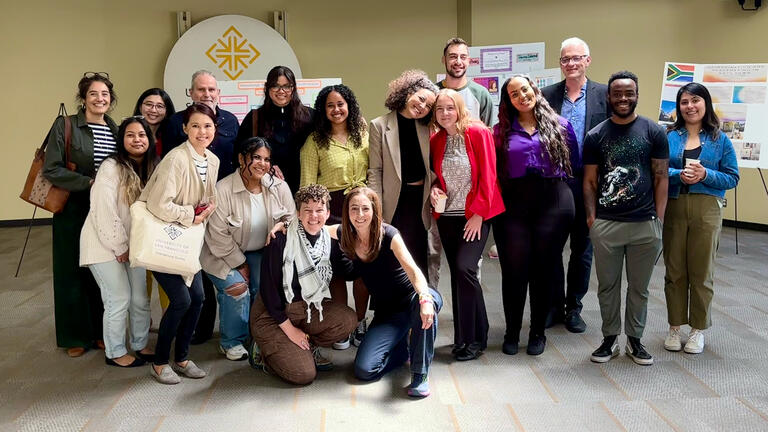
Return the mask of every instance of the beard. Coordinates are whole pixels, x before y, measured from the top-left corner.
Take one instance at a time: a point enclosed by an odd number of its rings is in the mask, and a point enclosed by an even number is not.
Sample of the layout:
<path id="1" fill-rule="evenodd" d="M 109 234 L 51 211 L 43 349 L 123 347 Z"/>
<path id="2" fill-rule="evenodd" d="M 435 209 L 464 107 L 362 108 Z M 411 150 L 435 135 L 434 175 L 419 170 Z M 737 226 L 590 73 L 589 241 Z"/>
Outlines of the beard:
<path id="1" fill-rule="evenodd" d="M 611 103 L 612 113 L 618 117 L 623 119 L 627 118 L 631 116 L 635 113 L 635 110 L 637 105 L 637 101 L 633 101 L 635 102 L 629 102 L 629 109 L 627 113 L 625 114 L 619 113 L 619 112 L 617 108 L 618 103 Z"/>
<path id="2" fill-rule="evenodd" d="M 451 68 L 446 68 L 446 71 L 447 75 L 453 78 L 461 78 L 465 76 L 466 72 L 466 68 L 457 73 L 453 72 Z"/>

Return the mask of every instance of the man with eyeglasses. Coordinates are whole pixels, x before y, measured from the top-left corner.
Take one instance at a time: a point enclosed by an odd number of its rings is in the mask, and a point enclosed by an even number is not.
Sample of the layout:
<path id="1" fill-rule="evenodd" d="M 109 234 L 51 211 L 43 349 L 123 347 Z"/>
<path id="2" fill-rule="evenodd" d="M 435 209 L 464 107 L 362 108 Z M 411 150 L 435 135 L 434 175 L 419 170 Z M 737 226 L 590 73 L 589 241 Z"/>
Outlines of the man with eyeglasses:
<path id="1" fill-rule="evenodd" d="M 204 70 L 199 70 L 192 75 L 190 97 L 194 103 L 203 103 L 212 108 L 216 114 L 216 130 L 215 137 L 208 148 L 219 158 L 218 178 L 222 179 L 234 172 L 235 166 L 233 162 L 234 144 L 239 125 L 236 117 L 231 113 L 217 106 L 220 93 L 216 79 L 211 72 Z M 205 274 L 202 279 L 205 298 L 196 329 L 191 344 L 202 344 L 212 336 L 216 317 L 216 297 L 213 285 Z M 183 123 L 184 109 L 172 115 L 162 133 L 163 141 L 163 157 L 172 149 L 185 142 L 189 138 L 183 130 Z"/>
<path id="2" fill-rule="evenodd" d="M 435 84 L 441 89 L 446 88 L 455 90 L 461 95 L 467 108 L 474 118 L 478 118 L 489 127 L 493 124 L 493 103 L 489 92 L 485 87 L 467 78 L 466 73 L 470 62 L 467 42 L 460 38 L 452 38 L 447 41 L 443 51 L 442 62 L 445 66 L 446 74 L 445 79 Z"/>
<path id="3" fill-rule="evenodd" d="M 579 162 L 582 156 L 584 137 L 588 131 L 610 116 L 610 109 L 607 105 L 607 86 L 590 80 L 586 76 L 586 70 L 591 62 L 589 47 L 583 40 L 573 37 L 562 41 L 559 62 L 565 80 L 543 88 L 541 93 L 553 109 L 570 122 L 576 135 L 579 151 Z M 582 299 L 588 291 L 593 252 L 586 223 L 582 188 L 583 176 L 583 167 L 573 167 L 573 178 L 568 183 L 572 191 L 576 212 L 570 231 L 570 255 L 566 279 L 562 263 L 556 266 L 556 283 L 553 287 L 553 304 L 547 320 L 547 327 L 563 322 L 567 330 L 574 333 L 583 333 L 586 329 L 586 324 L 580 315 L 582 308 Z"/>

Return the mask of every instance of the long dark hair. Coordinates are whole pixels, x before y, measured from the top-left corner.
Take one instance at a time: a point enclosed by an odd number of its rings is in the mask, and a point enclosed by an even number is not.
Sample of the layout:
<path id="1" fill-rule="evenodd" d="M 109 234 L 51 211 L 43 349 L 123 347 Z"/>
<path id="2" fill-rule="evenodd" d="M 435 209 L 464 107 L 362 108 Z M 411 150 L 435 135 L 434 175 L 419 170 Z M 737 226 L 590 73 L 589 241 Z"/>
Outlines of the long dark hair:
<path id="1" fill-rule="evenodd" d="M 347 132 L 349 133 L 349 138 L 355 148 L 359 148 L 362 144 L 362 136 L 366 129 L 366 125 L 361 113 L 360 107 L 354 93 L 346 86 L 342 84 L 326 86 L 321 90 L 316 99 L 314 108 L 317 112 L 315 119 L 315 130 L 312 135 L 319 148 L 329 149 L 332 130 L 331 123 L 326 114 L 325 107 L 327 99 L 331 92 L 336 92 L 340 94 L 347 104 L 348 114 L 346 121 Z"/>
<path id="2" fill-rule="evenodd" d="M 239 166 L 238 171 L 242 178 L 245 171 L 252 161 L 255 152 L 262 148 L 266 148 L 270 155 L 272 154 L 272 149 L 267 140 L 261 137 L 252 137 L 244 141 L 237 147 L 235 157 L 235 166 Z M 272 183 L 268 186 L 271 187 L 274 183 L 274 167 L 270 161 L 270 168 L 268 172 L 272 177 Z M 243 161 L 242 165 L 240 164 L 238 155 L 243 157 Z"/>
<path id="3" fill-rule="evenodd" d="M 309 108 L 302 104 L 298 92 L 295 76 L 291 69 L 286 66 L 275 66 L 268 73 L 264 87 L 265 91 L 264 103 L 259 111 L 259 134 L 266 138 L 272 138 L 274 134 L 273 129 L 273 125 L 275 118 L 276 110 L 271 108 L 276 107 L 269 95 L 270 88 L 277 86 L 277 81 L 281 76 L 286 78 L 293 87 L 289 104 L 285 107 L 288 111 L 291 118 L 291 132 L 296 133 L 305 127 L 311 122 L 312 116 Z"/>
<path id="4" fill-rule="evenodd" d="M 370 261 L 376 258 L 381 249 L 382 225 L 382 216 L 381 203 L 380 199 L 375 191 L 367 187 L 357 187 L 347 194 L 344 201 L 342 213 L 341 234 L 340 246 L 345 255 L 351 258 L 356 258 L 355 245 L 358 240 L 358 234 L 350 220 L 349 211 L 349 207 L 351 199 L 358 195 L 364 195 L 370 200 L 372 207 L 372 216 L 368 239 L 369 248 L 366 252 L 365 261 Z"/>
<path id="5" fill-rule="evenodd" d="M 135 116 L 142 115 L 141 110 L 141 106 L 146 98 L 153 95 L 160 96 L 166 108 L 165 112 L 165 116 L 158 126 L 158 132 L 164 128 L 174 113 L 175 115 L 175 107 L 169 94 L 160 88 L 151 88 L 144 91 L 137 100 L 133 114 Z"/>
<path id="6" fill-rule="evenodd" d="M 124 197 L 129 205 L 133 203 L 138 197 L 149 179 L 157 163 L 157 159 L 155 153 L 155 140 L 149 125 L 144 118 L 137 116 L 125 118 L 118 128 L 118 132 L 116 138 L 117 152 L 109 157 L 115 160 L 120 170 L 120 186 L 125 192 Z M 125 135 L 127 127 L 134 123 L 140 123 L 145 132 L 149 145 L 140 163 L 135 161 L 125 147 Z"/>
<path id="7" fill-rule="evenodd" d="M 568 175 L 572 175 L 572 168 L 570 162 L 570 151 L 566 139 L 566 131 L 560 123 L 558 114 L 552 109 L 534 82 L 526 75 L 514 75 L 506 80 L 499 91 L 501 98 L 498 117 L 499 121 L 499 126 L 494 138 L 498 147 L 504 145 L 511 130 L 512 124 L 519 115 L 519 111 L 512 104 L 507 88 L 512 79 L 520 77 L 526 79 L 536 98 L 536 103 L 533 109 L 533 113 L 537 124 L 542 150 L 548 157 L 553 167 L 561 167 Z"/>
<path id="8" fill-rule="evenodd" d="M 720 133 L 720 126 L 719 119 L 716 114 L 712 104 L 712 98 L 707 88 L 703 85 L 695 82 L 691 82 L 683 86 L 678 90 L 676 98 L 676 118 L 674 124 L 668 127 L 668 130 L 680 130 L 686 128 L 685 122 L 682 116 L 680 105 L 680 101 L 684 93 L 688 93 L 695 96 L 701 97 L 705 103 L 705 112 L 701 127 L 713 140 L 717 139 Z"/>

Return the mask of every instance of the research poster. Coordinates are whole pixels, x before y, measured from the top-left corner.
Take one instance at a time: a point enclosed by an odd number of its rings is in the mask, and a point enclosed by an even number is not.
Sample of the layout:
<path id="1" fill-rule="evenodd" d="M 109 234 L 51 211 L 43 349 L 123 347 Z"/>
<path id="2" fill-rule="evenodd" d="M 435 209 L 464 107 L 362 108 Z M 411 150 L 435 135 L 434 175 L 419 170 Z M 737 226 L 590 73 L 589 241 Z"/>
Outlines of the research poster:
<path id="1" fill-rule="evenodd" d="M 234 81 L 219 81 L 218 84 L 220 89 L 219 106 L 226 110 L 232 112 L 237 118 L 240 123 L 249 111 L 258 108 L 264 103 L 265 91 L 264 87 L 265 80 L 238 80 Z M 322 88 L 329 85 L 342 84 L 341 78 L 321 78 L 319 79 L 298 79 L 296 90 L 303 104 L 309 106 L 314 106 L 315 99 Z"/>
<path id="2" fill-rule="evenodd" d="M 673 123 L 676 118 L 676 96 L 680 87 L 691 82 L 697 82 L 705 85 L 711 94 L 714 109 L 720 121 L 720 128 L 732 141 L 740 167 L 755 168 L 768 168 L 768 156 L 762 146 L 768 142 L 768 64 L 702 64 L 667 62 L 664 67 L 664 74 L 658 122 L 664 126 Z"/>

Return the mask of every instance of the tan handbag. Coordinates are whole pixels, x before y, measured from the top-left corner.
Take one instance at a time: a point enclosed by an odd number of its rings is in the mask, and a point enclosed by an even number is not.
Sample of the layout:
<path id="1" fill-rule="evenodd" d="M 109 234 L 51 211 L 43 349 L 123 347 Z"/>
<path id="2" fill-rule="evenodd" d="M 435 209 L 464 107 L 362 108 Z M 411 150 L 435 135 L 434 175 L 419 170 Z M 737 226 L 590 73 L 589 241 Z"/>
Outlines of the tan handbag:
<path id="1" fill-rule="evenodd" d="M 146 202 L 136 201 L 130 206 L 131 224 L 129 248 L 129 258 L 131 267 L 143 267 L 150 270 L 179 275 L 185 278 L 193 276 L 201 269 L 200 256 L 205 234 L 205 223 L 185 227 L 173 222 L 164 222 L 152 214 L 146 207 Z"/>
<path id="2" fill-rule="evenodd" d="M 42 171 L 45 160 L 45 151 L 51 132 L 50 130 L 40 148 L 36 150 L 27 178 L 20 196 L 21 199 L 43 209 L 47 210 L 53 213 L 60 213 L 63 209 L 69 196 L 70 191 L 58 187 L 52 184 L 48 179 L 43 176 Z M 75 171 L 75 165 L 70 162 L 71 140 L 72 129 L 71 122 L 66 113 L 64 103 L 60 103 L 59 116 L 64 116 L 65 128 L 65 163 L 68 169 Z"/>

